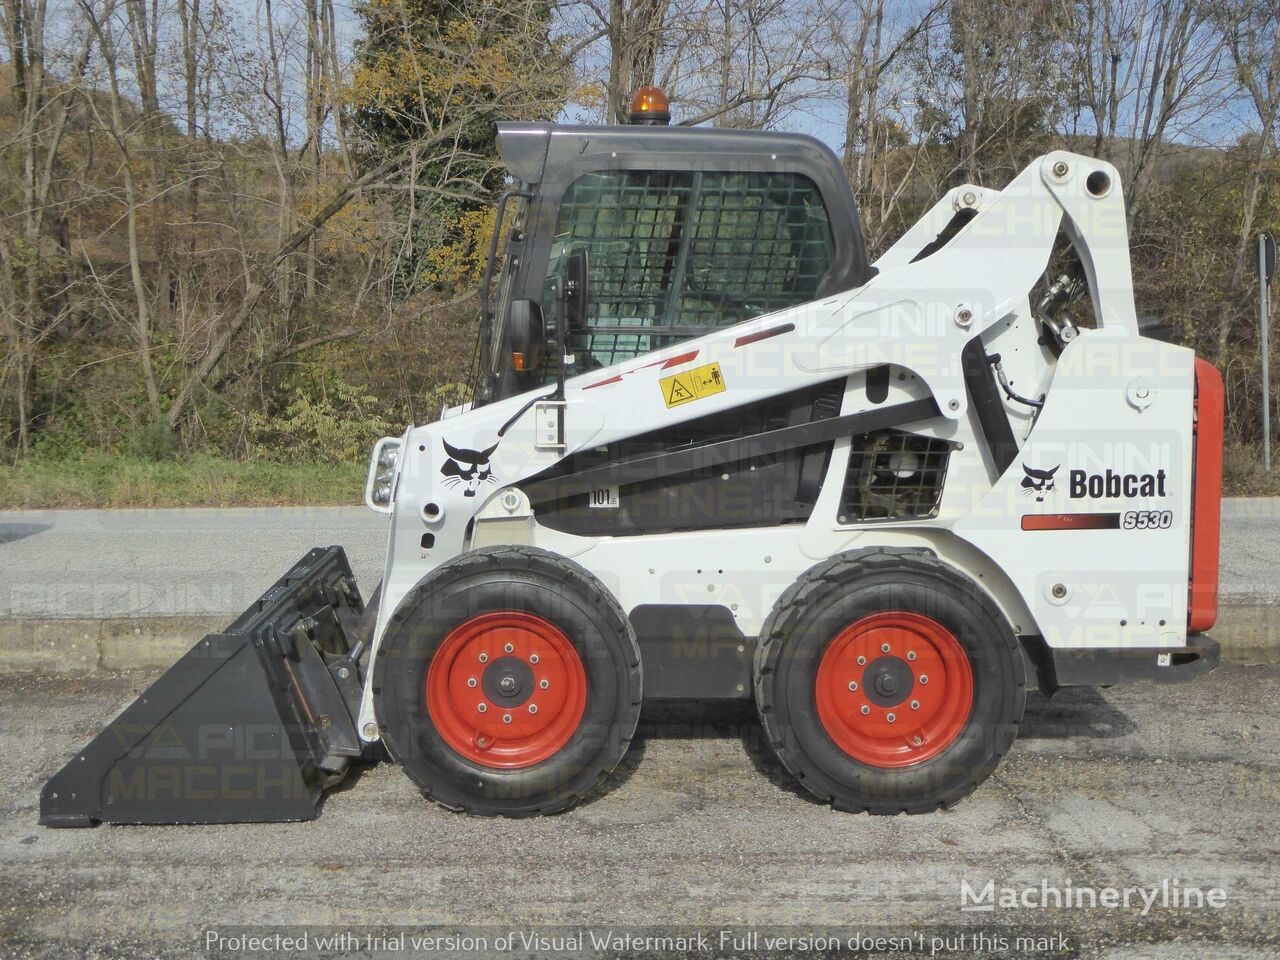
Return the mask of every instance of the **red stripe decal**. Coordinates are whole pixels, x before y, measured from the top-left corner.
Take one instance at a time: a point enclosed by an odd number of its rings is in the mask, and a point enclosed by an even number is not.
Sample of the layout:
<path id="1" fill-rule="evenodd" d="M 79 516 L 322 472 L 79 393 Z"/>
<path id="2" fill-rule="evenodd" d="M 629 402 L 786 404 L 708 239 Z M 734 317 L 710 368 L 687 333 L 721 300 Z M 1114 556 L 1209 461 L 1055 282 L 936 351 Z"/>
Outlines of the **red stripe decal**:
<path id="1" fill-rule="evenodd" d="M 661 369 L 667 369 L 685 363 L 689 362 L 697 358 L 699 354 L 699 350 L 694 350 L 668 359 L 662 363 Z"/>
<path id="2" fill-rule="evenodd" d="M 1116 513 L 1073 513 L 1069 514 L 1023 515 L 1020 527 L 1025 531 L 1050 530 L 1079 530 L 1120 529 L 1120 515 Z"/>
<path id="3" fill-rule="evenodd" d="M 680 364 L 685 363 L 697 358 L 699 351 L 695 350 L 664 360 L 655 360 L 636 369 L 646 369 L 650 367 L 661 365 L 661 369 L 666 369 Z"/>
<path id="4" fill-rule="evenodd" d="M 620 374 L 612 377 L 589 385 L 583 388 L 584 390 L 591 389 L 601 386 L 619 382 L 624 378 Z"/>
<path id="5" fill-rule="evenodd" d="M 735 348 L 741 347 L 793 331 L 795 328 L 794 324 L 789 323 L 780 326 L 749 334 L 738 337 L 734 344 Z"/>

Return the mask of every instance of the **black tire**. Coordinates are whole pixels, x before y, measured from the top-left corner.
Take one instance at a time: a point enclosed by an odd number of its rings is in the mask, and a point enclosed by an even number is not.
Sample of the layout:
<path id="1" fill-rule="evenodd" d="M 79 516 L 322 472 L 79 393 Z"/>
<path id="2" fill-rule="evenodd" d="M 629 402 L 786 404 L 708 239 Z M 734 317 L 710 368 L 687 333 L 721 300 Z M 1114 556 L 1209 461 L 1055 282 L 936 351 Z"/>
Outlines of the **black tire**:
<path id="1" fill-rule="evenodd" d="M 561 812 L 592 796 L 626 753 L 638 721 L 642 696 L 640 653 L 631 625 L 611 593 L 589 572 L 566 558 L 533 547 L 505 546 L 477 550 L 452 560 L 427 576 L 404 597 L 388 624 L 377 654 L 373 692 L 383 743 L 426 797 L 450 808 L 478 815 L 517 817 Z M 536 615 L 557 627 L 572 644 L 586 674 L 586 700 L 581 719 L 569 740 L 550 757 L 531 766 L 508 770 L 482 765 L 463 756 L 445 741 L 427 709 L 426 681 L 433 656 L 452 629 L 480 614 L 514 610 Z"/>
<path id="2" fill-rule="evenodd" d="M 1005 617 L 982 588 L 949 565 L 925 553 L 880 553 L 839 555 L 814 567 L 783 593 L 763 627 L 755 661 L 755 697 L 766 737 L 784 766 L 804 787 L 837 809 L 876 814 L 925 813 L 956 804 L 988 777 L 1014 741 L 1025 703 L 1024 665 L 1019 643 Z M 893 767 L 862 762 L 838 745 L 819 717 L 815 690 L 819 665 L 828 646 L 843 629 L 869 615 L 900 610 L 931 618 L 950 632 L 963 648 L 972 673 L 972 708 L 963 727 L 940 753 L 907 766 Z"/>

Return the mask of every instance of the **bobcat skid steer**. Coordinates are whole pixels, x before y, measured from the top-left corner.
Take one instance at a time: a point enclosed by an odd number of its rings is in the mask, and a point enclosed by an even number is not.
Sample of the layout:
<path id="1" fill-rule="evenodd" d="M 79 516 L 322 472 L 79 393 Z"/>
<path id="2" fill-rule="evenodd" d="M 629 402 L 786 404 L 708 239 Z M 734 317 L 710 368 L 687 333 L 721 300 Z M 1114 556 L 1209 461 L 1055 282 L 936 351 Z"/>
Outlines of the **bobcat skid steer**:
<path id="1" fill-rule="evenodd" d="M 1223 391 L 1217 371 L 1185 349 L 1141 337 L 1136 320 L 1121 183 L 1112 165 L 1062 151 L 1037 159 L 1002 190 L 954 188 L 875 263 L 868 263 L 853 199 L 836 157 L 816 140 L 793 134 L 665 127 L 662 98 L 648 90 L 636 125 L 588 127 L 530 123 L 500 124 L 497 143 L 512 180 L 491 246 L 474 400 L 374 447 L 366 503 L 389 518 L 385 577 L 366 608 L 340 547 L 313 550 L 224 632 L 204 639 L 47 783 L 40 815 L 46 825 L 307 820 L 352 763 L 387 756 L 439 804 L 477 814 L 552 814 L 592 795 L 628 749 L 644 698 L 754 699 L 768 739 L 784 765 L 809 790 L 839 809 L 886 814 L 929 811 L 958 802 L 988 776 L 1015 739 L 1027 689 L 1189 679 L 1215 667 L 1219 648 L 1206 634 L 1216 618 Z"/>

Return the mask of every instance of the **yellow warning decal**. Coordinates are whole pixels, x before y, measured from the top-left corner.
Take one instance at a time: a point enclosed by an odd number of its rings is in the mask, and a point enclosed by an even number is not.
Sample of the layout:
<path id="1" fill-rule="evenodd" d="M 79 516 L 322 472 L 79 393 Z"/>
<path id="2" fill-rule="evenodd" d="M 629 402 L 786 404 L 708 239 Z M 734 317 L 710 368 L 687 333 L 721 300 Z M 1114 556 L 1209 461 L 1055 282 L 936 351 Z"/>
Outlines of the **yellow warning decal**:
<path id="1" fill-rule="evenodd" d="M 725 383 L 718 363 L 712 363 L 659 380 L 665 404 L 669 408 L 726 391 Z"/>

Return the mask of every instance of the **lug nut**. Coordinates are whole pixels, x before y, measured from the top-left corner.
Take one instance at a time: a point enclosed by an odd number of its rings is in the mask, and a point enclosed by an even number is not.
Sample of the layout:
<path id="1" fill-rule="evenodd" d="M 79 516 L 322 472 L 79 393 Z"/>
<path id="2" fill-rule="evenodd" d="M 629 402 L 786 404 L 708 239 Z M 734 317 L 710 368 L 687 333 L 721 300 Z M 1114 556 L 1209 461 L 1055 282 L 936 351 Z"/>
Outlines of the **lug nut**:
<path id="1" fill-rule="evenodd" d="M 909 651 L 907 655 L 907 659 L 911 661 L 915 660 L 917 655 L 916 655 L 915 651 Z"/>
<path id="2" fill-rule="evenodd" d="M 503 722 L 507 724 L 512 723 L 512 718 L 510 714 L 505 714 L 503 717 Z"/>
<path id="3" fill-rule="evenodd" d="M 489 658 L 487 653 L 482 653 L 478 656 L 479 662 L 483 663 L 487 662 Z"/>
<path id="4" fill-rule="evenodd" d="M 928 676 L 922 674 L 919 678 L 919 682 L 922 684 L 928 684 Z"/>
<path id="5" fill-rule="evenodd" d="M 890 651 L 890 644 L 886 642 L 887 643 L 882 643 L 881 648 L 882 652 L 887 653 Z"/>
<path id="6" fill-rule="evenodd" d="M 858 686 L 855 680 L 849 682 L 848 687 L 851 692 L 857 690 Z"/>
<path id="7" fill-rule="evenodd" d="M 487 710 L 487 705 L 482 702 L 477 705 L 477 711 L 484 714 Z"/>
<path id="8" fill-rule="evenodd" d="M 540 688 L 545 689 L 549 688 L 549 682 L 547 679 L 543 679 L 539 681 Z"/>
<path id="9" fill-rule="evenodd" d="M 506 653 L 510 654 L 514 651 L 514 647 L 512 643 L 507 643 L 504 648 Z"/>
<path id="10" fill-rule="evenodd" d="M 858 665 L 865 665 L 866 661 L 866 657 L 861 655 L 857 657 L 857 661 Z"/>
<path id="11" fill-rule="evenodd" d="M 887 721 L 891 723 L 895 722 L 896 718 L 895 713 L 888 713 L 886 717 Z"/>
<path id="12" fill-rule="evenodd" d="M 477 687 L 477 678 L 472 677 L 467 680 L 467 685 L 472 688 Z"/>
<path id="13" fill-rule="evenodd" d="M 529 659 L 531 664 L 537 664 L 539 661 L 539 655 L 535 653 L 536 654 L 531 654 Z"/>
<path id="14" fill-rule="evenodd" d="M 869 714 L 870 710 L 869 706 L 864 704 L 861 708 L 861 714 L 865 715 Z"/>
<path id="15" fill-rule="evenodd" d="M 531 703 L 528 709 L 530 714 L 535 714 L 538 712 L 538 708 L 536 704 Z"/>
<path id="16" fill-rule="evenodd" d="M 910 705 L 912 710 L 918 710 L 920 706 L 919 700 L 912 700 Z"/>

